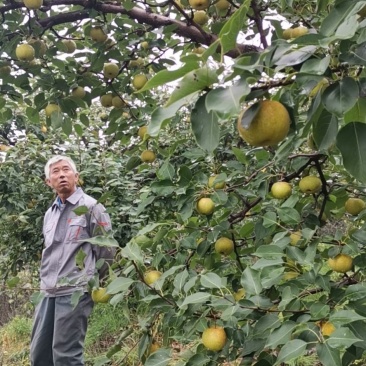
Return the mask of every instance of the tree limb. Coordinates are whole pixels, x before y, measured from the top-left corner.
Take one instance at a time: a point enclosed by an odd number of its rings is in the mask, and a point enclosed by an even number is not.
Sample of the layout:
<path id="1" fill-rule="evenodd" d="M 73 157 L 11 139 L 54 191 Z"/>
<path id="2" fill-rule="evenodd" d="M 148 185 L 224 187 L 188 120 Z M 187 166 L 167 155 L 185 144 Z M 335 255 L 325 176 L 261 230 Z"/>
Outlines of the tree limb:
<path id="1" fill-rule="evenodd" d="M 53 1 L 44 1 L 44 5 L 39 11 L 49 10 L 51 7 L 60 5 L 73 6 L 80 6 L 84 9 L 61 13 L 36 21 L 45 31 L 57 25 L 78 21 L 90 18 L 89 8 L 92 8 L 101 13 L 106 14 L 124 14 L 142 24 L 147 24 L 154 28 L 170 26 L 175 26 L 175 34 L 182 37 L 187 38 L 196 43 L 209 46 L 219 38 L 215 35 L 203 31 L 201 27 L 197 27 L 191 24 L 188 24 L 182 21 L 158 14 L 148 12 L 144 9 L 137 6 L 130 10 L 126 10 L 122 5 L 115 3 L 103 3 L 80 0 L 57 0 Z M 252 45 L 237 44 L 235 49 L 230 51 L 225 55 L 234 58 L 246 53 L 257 52 L 261 49 Z M 24 3 L 13 3 L 0 8 L 0 12 L 5 18 L 8 11 L 24 8 Z"/>

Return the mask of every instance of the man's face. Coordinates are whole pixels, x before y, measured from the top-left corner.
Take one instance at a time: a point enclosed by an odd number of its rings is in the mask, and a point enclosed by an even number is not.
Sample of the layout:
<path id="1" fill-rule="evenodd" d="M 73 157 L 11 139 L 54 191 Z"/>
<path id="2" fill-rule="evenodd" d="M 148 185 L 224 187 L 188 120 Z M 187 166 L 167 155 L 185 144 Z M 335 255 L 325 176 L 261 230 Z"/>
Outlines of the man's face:
<path id="1" fill-rule="evenodd" d="M 49 178 L 46 182 L 50 187 L 56 190 L 57 194 L 61 195 L 67 198 L 76 190 L 76 184 L 78 180 L 78 173 L 74 172 L 68 162 L 62 160 L 55 163 L 50 166 L 50 173 Z"/>

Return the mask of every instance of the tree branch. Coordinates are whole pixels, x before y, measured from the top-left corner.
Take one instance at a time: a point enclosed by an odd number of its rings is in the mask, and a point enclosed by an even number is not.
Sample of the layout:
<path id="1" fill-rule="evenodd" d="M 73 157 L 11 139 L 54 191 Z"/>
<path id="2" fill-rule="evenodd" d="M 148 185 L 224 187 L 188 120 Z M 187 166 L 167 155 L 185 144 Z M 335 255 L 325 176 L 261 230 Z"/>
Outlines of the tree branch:
<path id="1" fill-rule="evenodd" d="M 45 30 L 47 30 L 57 25 L 78 21 L 91 18 L 89 10 L 92 8 L 103 14 L 124 14 L 142 24 L 147 24 L 154 28 L 171 26 L 175 26 L 175 34 L 182 37 L 187 38 L 196 43 L 209 46 L 217 40 L 218 36 L 203 31 L 196 26 L 174 19 L 159 14 L 147 12 L 146 10 L 136 6 L 130 10 L 126 10 L 122 5 L 114 3 L 100 3 L 91 1 L 77 0 L 56 0 L 52 1 L 45 1 L 43 6 L 39 11 L 49 10 L 51 7 L 60 5 L 73 6 L 82 6 L 82 10 L 66 12 L 38 20 L 37 24 Z M 237 44 L 235 48 L 227 53 L 226 55 L 230 57 L 235 58 L 243 54 L 253 52 L 257 52 L 260 50 L 257 46 L 249 45 Z M 24 3 L 13 3 L 0 8 L 0 12 L 5 18 L 8 11 L 24 8 Z"/>

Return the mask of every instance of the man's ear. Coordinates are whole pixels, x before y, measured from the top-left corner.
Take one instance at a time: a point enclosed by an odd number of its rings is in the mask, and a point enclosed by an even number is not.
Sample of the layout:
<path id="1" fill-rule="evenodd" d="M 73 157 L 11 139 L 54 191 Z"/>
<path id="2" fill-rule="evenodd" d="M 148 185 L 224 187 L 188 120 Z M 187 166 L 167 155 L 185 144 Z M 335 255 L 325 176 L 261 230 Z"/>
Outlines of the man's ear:
<path id="1" fill-rule="evenodd" d="M 51 179 L 45 179 L 45 181 L 46 185 L 47 185 L 52 188 L 53 188 L 51 183 L 50 180 Z"/>

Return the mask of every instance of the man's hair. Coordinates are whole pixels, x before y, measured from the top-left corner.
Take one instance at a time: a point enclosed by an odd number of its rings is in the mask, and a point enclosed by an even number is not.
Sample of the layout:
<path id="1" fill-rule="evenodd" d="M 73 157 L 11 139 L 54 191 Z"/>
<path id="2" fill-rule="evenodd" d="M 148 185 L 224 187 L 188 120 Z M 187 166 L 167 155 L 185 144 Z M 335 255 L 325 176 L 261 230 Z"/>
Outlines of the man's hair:
<path id="1" fill-rule="evenodd" d="M 44 170 L 46 179 L 49 179 L 50 175 L 50 170 L 52 165 L 60 161 L 66 161 L 70 166 L 74 173 L 78 173 L 76 166 L 73 160 L 67 156 L 57 155 L 49 159 L 45 166 Z"/>

